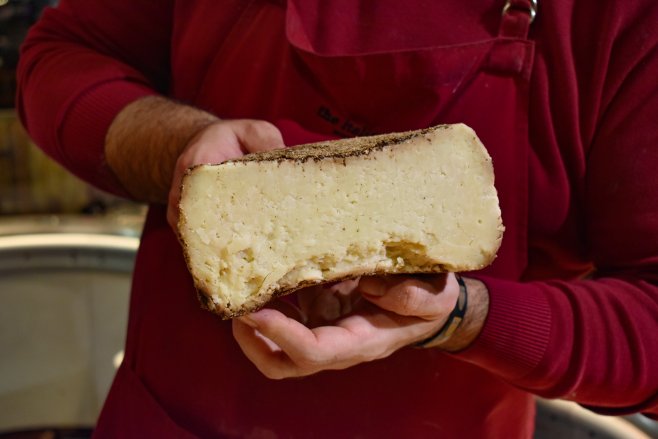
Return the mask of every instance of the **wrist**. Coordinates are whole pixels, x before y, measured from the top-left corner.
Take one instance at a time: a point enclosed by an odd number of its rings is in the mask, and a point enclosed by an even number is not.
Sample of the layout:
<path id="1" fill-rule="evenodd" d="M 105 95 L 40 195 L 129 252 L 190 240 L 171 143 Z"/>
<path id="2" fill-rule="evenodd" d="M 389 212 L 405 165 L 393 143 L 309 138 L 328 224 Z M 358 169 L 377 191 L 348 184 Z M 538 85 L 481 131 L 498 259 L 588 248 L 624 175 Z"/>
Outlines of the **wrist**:
<path id="1" fill-rule="evenodd" d="M 458 286 L 458 292 L 457 299 L 452 310 L 439 330 L 417 343 L 414 347 L 421 348 L 432 348 L 444 344 L 458 329 L 464 320 L 468 307 L 468 291 L 464 281 L 459 274 L 454 273 L 454 278 Z M 442 294 L 448 294 L 447 286 Z"/>
<path id="2" fill-rule="evenodd" d="M 489 302 L 489 296 L 486 286 L 479 280 L 468 278 L 461 278 L 464 284 L 460 289 L 460 296 L 465 295 L 464 298 L 459 297 L 455 310 L 459 310 L 461 300 L 465 310 L 462 316 L 458 311 L 453 313 L 453 319 L 445 323 L 439 331 L 445 334 L 445 337 L 440 335 L 436 339 L 423 343 L 422 347 L 442 349 L 451 352 L 456 352 L 465 349 L 475 340 L 482 330 L 488 312 Z M 456 322 L 454 316 L 459 316 L 460 320 Z M 449 327 L 452 323 L 453 327 Z"/>

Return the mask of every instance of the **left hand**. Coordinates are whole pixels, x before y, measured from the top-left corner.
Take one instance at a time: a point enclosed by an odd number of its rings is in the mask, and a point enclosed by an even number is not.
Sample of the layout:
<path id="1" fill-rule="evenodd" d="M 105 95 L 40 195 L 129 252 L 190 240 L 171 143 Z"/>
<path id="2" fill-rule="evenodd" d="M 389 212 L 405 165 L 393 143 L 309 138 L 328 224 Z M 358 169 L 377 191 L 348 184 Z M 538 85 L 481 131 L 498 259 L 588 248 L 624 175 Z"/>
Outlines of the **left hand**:
<path id="1" fill-rule="evenodd" d="M 190 139 L 178 157 L 173 172 L 168 198 L 167 220 L 175 232 L 178 227 L 179 204 L 183 177 L 188 168 L 198 164 L 213 163 L 221 163 L 229 159 L 237 158 L 249 153 L 259 152 L 284 147 L 282 136 L 277 127 L 265 120 L 241 119 L 228 119 L 226 120 L 217 120 L 207 126 Z"/>
<path id="2" fill-rule="evenodd" d="M 345 369 L 358 364 L 387 357 L 399 349 L 429 337 L 441 327 L 454 307 L 459 294 L 459 286 L 453 273 L 445 274 L 409 276 L 405 275 L 362 277 L 352 288 L 351 294 L 358 294 L 364 299 L 359 302 L 352 301 L 345 305 L 345 286 L 327 288 L 324 294 L 313 286 L 314 293 L 302 290 L 298 292 L 303 312 L 298 316 L 268 308 L 233 320 L 233 334 L 244 353 L 265 376 L 274 379 L 305 376 L 325 370 Z M 350 312 L 341 316 L 347 307 Z M 334 321 L 326 324 L 333 317 L 337 317 Z M 310 298 L 303 298 L 307 292 Z"/>

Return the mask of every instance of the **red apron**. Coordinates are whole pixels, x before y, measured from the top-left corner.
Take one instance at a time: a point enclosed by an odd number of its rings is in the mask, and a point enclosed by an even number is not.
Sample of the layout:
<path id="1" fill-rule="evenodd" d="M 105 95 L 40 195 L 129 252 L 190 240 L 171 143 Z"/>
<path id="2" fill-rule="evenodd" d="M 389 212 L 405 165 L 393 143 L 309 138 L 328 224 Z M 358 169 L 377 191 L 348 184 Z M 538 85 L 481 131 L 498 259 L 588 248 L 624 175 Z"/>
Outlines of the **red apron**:
<path id="1" fill-rule="evenodd" d="M 326 372 L 300 379 L 276 381 L 265 379 L 242 354 L 231 336 L 230 325 L 199 309 L 176 239 L 166 224 L 163 208 L 153 208 L 149 214 L 137 262 L 125 360 L 115 381 L 98 426 L 97 437 L 295 437 L 304 438 L 371 437 L 524 438 L 532 435 L 534 408 L 532 396 L 502 382 L 484 370 L 435 350 L 403 349 L 387 359 L 336 372 Z M 474 128 L 493 158 L 506 232 L 499 255 L 486 274 L 508 279 L 519 279 L 527 263 L 528 129 L 528 88 L 533 56 L 533 43 L 527 39 L 529 13 L 514 7 L 503 14 L 497 38 L 460 45 L 396 50 L 359 50 L 344 44 L 337 49 L 322 42 L 322 32 L 310 33 L 301 16 L 322 15 L 313 2 L 289 1 L 287 7 L 275 3 L 250 2 L 218 50 L 200 83 L 177 81 L 177 59 L 173 59 L 172 95 L 226 118 L 243 117 L 270 120 L 280 128 L 288 146 L 327 138 L 423 128 L 434 124 L 463 122 Z"/>

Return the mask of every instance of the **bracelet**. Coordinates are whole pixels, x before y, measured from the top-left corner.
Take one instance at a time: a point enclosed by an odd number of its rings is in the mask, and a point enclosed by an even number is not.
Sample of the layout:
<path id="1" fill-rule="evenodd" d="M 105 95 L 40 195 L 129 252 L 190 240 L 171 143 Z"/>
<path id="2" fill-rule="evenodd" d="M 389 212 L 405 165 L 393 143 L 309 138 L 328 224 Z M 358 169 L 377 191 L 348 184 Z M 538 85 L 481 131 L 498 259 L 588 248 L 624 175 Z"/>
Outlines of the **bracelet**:
<path id="1" fill-rule="evenodd" d="M 466 313 L 468 302 L 468 292 L 465 284 L 462 278 L 459 274 L 455 273 L 456 279 L 459 285 L 459 296 L 454 308 L 441 328 L 433 335 L 415 344 L 414 347 L 419 348 L 430 348 L 442 343 L 452 336 L 452 335 L 458 328 L 464 319 Z"/>

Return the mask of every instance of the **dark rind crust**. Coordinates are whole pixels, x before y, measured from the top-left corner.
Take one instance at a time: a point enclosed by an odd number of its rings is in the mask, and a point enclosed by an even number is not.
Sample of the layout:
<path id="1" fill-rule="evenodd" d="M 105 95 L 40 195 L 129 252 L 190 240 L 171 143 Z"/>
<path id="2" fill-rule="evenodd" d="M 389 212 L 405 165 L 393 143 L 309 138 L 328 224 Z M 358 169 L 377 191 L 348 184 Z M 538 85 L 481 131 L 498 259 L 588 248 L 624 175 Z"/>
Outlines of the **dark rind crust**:
<path id="1" fill-rule="evenodd" d="M 313 143 L 249 154 L 217 164 L 231 163 L 272 161 L 276 162 L 287 161 L 294 161 L 302 163 L 310 160 L 317 161 L 329 159 L 344 159 L 366 155 L 372 152 L 396 145 L 399 145 L 440 129 L 448 129 L 452 126 L 445 124 L 419 130 L 343 139 Z M 201 164 L 188 168 L 186 175 L 192 172 L 195 168 L 208 165 Z"/>
<path id="2" fill-rule="evenodd" d="M 231 160 L 231 162 L 270 161 L 292 160 L 296 161 L 321 160 L 329 158 L 340 159 L 357 156 L 366 155 L 373 151 L 400 144 L 412 139 L 419 137 L 436 130 L 449 128 L 448 124 L 419 130 L 370 136 L 358 137 L 301 145 L 290 148 L 277 149 L 259 153 L 249 154 L 239 158 Z"/>

